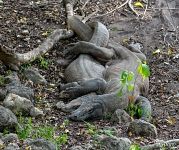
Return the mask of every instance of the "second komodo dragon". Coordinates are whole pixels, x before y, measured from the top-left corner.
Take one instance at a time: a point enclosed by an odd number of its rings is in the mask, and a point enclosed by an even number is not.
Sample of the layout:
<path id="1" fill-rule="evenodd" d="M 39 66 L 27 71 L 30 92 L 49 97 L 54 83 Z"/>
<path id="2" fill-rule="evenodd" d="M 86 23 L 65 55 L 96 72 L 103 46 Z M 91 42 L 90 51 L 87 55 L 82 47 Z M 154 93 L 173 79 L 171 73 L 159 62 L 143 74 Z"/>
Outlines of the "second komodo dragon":
<path id="1" fill-rule="evenodd" d="M 65 75 L 67 84 L 63 85 L 59 85 L 59 89 L 64 95 L 68 95 L 69 99 L 73 100 L 67 104 L 61 103 L 60 107 L 62 111 L 71 112 L 70 119 L 75 120 L 83 120 L 91 118 L 96 118 L 101 117 L 109 113 L 113 113 L 117 109 L 124 109 L 128 106 L 129 102 L 129 97 L 132 93 L 124 92 L 121 97 L 117 94 L 121 88 L 120 75 L 124 70 L 130 71 L 134 73 L 134 88 L 133 95 L 135 104 L 139 105 L 141 107 L 142 111 L 141 119 L 149 121 L 151 116 L 151 107 L 150 103 L 147 98 L 143 97 L 147 94 L 149 85 L 149 81 L 147 77 L 144 81 L 137 71 L 137 68 L 140 62 L 146 59 L 145 55 L 139 50 L 134 48 L 128 49 L 119 44 L 109 41 L 109 35 L 108 31 L 104 25 L 100 22 L 96 22 L 89 24 L 84 24 L 74 16 L 68 18 L 68 22 L 71 28 L 83 41 L 78 42 L 72 47 L 65 51 L 67 55 L 75 55 L 76 59 L 69 64 L 65 71 Z"/>

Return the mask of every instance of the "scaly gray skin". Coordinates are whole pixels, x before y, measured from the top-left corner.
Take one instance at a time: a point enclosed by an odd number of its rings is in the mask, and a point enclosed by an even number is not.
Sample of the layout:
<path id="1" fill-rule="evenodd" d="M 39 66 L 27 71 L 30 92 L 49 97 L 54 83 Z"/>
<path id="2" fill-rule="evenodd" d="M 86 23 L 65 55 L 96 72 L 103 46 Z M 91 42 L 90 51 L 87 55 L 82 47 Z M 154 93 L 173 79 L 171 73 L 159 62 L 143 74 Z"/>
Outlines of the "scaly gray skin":
<path id="1" fill-rule="evenodd" d="M 74 99 L 69 103 L 61 107 L 62 110 L 68 112 L 72 112 L 69 118 L 73 120 L 83 120 L 91 118 L 98 118 L 104 116 L 105 114 L 112 113 L 117 109 L 125 109 L 128 105 L 129 101 L 128 99 L 131 94 L 132 93 L 126 92 L 120 98 L 117 93 L 121 87 L 119 76 L 124 70 L 127 70 L 133 72 L 135 76 L 135 84 L 133 94 L 134 100 L 143 110 L 144 108 L 141 119 L 148 121 L 150 120 L 151 109 L 150 102 L 145 98 L 140 95 L 145 95 L 148 91 L 148 87 L 149 83 L 148 79 L 143 80 L 139 74 L 138 76 L 137 69 L 140 61 L 145 60 L 145 55 L 139 50 L 132 48 L 130 50 L 116 43 L 108 44 L 107 48 L 101 46 L 105 46 L 108 42 L 109 35 L 107 29 L 105 29 L 105 26 L 100 23 L 95 23 L 97 27 L 101 26 L 103 28 L 97 28 L 95 29 L 91 39 L 89 42 L 82 41 L 77 43 L 74 47 L 68 49 L 67 54 L 79 56 L 65 69 L 65 76 L 68 84 L 59 87 L 64 94 L 69 96 L 69 98 Z M 72 28 L 77 34 L 80 34 L 79 27 L 76 29 L 75 25 L 71 24 Z M 94 92 L 99 95 L 92 95 L 88 93 Z M 82 23 L 75 18 L 77 23 L 81 24 Z M 102 29 L 102 32 L 98 31 Z M 105 66 L 101 65 L 105 63 Z M 89 31 L 85 32 L 88 33 Z"/>

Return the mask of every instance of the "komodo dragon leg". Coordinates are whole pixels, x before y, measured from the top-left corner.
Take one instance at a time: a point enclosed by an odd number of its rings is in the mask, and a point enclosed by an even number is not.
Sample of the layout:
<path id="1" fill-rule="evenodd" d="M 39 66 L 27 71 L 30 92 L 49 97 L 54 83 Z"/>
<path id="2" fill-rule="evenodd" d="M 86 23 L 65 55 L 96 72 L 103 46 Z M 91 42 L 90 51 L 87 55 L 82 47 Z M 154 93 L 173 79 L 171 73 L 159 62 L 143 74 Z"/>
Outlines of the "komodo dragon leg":
<path id="1" fill-rule="evenodd" d="M 89 42 L 81 41 L 74 44 L 76 45 L 70 48 L 65 51 L 65 55 L 75 55 L 84 54 L 88 54 L 103 62 L 106 62 L 112 59 L 115 54 L 113 49 L 109 49 L 104 47 L 97 46 L 94 44 Z"/>
<path id="2" fill-rule="evenodd" d="M 87 94 L 92 92 L 96 92 L 98 94 L 102 94 L 104 90 L 106 85 L 106 81 L 103 79 L 89 79 L 89 80 L 77 82 L 68 83 L 64 85 L 59 85 L 58 87 L 60 91 L 62 94 L 61 93 L 61 97 L 62 99 L 64 94 L 65 98 L 67 98 L 74 99 Z"/>
<path id="3" fill-rule="evenodd" d="M 74 106 L 71 104 L 75 102 L 72 101 L 80 101 L 81 103 L 79 107 L 75 110 L 71 112 L 71 115 L 69 115 L 69 119 L 75 120 L 76 121 L 80 121 L 88 119 L 93 119 L 100 118 L 110 113 L 114 113 L 115 110 L 119 108 L 121 109 L 125 109 L 126 108 L 128 104 L 128 100 L 126 100 L 126 96 L 122 97 L 119 97 L 114 93 L 110 94 L 98 95 L 89 95 L 83 96 L 71 101 L 71 102 L 67 104 L 68 108 L 66 109 L 69 109 Z M 66 110 L 65 106 L 64 107 Z"/>

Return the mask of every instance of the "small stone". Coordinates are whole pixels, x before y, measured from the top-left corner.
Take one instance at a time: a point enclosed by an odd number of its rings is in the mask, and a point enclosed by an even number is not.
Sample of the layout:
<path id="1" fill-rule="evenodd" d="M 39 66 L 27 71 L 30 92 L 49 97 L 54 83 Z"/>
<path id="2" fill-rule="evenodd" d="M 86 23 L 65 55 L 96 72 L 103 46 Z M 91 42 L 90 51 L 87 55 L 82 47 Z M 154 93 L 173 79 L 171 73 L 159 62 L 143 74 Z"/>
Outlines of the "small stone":
<path id="1" fill-rule="evenodd" d="M 8 128 L 13 128 L 18 124 L 17 119 L 13 112 L 10 110 L 2 106 L 0 106 L 0 131 L 3 131 L 3 129 Z"/>
<path id="2" fill-rule="evenodd" d="M 28 35 L 29 33 L 29 31 L 28 30 L 24 30 L 20 33 L 22 33 L 22 35 Z"/>
<path id="3" fill-rule="evenodd" d="M 100 141 L 103 146 L 105 146 L 105 149 L 112 150 L 129 150 L 131 143 L 131 141 L 127 138 L 118 138 L 114 136 L 113 137 L 109 136 L 111 137 L 107 136 L 102 136 Z"/>
<path id="4" fill-rule="evenodd" d="M 7 85 L 6 84 L 6 88 L 8 93 L 13 93 L 22 97 L 24 97 L 31 100 L 32 101 L 34 101 L 34 93 L 33 89 L 30 88 L 25 86 L 19 82 L 18 81 L 14 81 L 12 82 Z"/>
<path id="5" fill-rule="evenodd" d="M 9 143 L 6 148 L 3 149 L 5 150 L 20 150 L 19 146 L 15 143 Z"/>
<path id="6" fill-rule="evenodd" d="M 131 117 L 129 115 L 126 111 L 121 109 L 117 109 L 112 116 L 111 119 L 112 122 L 123 123 L 127 123 L 132 121 Z"/>
<path id="7" fill-rule="evenodd" d="M 0 150 L 4 148 L 5 147 L 4 143 L 0 138 Z"/>
<path id="8" fill-rule="evenodd" d="M 26 114 L 26 115 L 30 114 L 30 110 L 34 107 L 32 102 L 28 99 L 23 97 L 21 97 L 15 94 L 11 93 L 9 93 L 6 97 L 3 103 L 3 105 L 7 108 L 8 108 L 14 112 L 14 113 L 18 115 L 18 114 L 23 113 L 21 114 Z"/>
<path id="9" fill-rule="evenodd" d="M 43 111 L 35 107 L 31 109 L 30 112 L 30 116 L 35 117 L 43 116 L 44 115 Z"/>
<path id="10" fill-rule="evenodd" d="M 129 126 L 128 128 L 128 132 L 138 136 L 142 136 L 153 137 L 153 138 L 157 137 L 157 131 L 156 127 L 152 124 L 143 120 L 137 119 L 133 121 L 132 121 Z"/>
<path id="11" fill-rule="evenodd" d="M 25 140 L 24 144 L 31 147 L 32 150 L 56 150 L 56 147 L 52 142 L 44 140 L 45 139 L 39 139 L 31 140 L 33 139 L 28 139 L 26 140 Z"/>
<path id="12" fill-rule="evenodd" d="M 7 134 L 0 139 L 6 144 L 16 142 L 20 141 L 19 140 L 17 134 L 12 133 L 8 134 Z"/>
<path id="13" fill-rule="evenodd" d="M 7 92 L 7 90 L 5 89 L 0 88 L 0 101 L 3 101 L 5 99 Z"/>
<path id="14" fill-rule="evenodd" d="M 45 78 L 40 74 L 37 68 L 30 68 L 24 71 L 24 73 L 25 77 L 33 82 L 33 83 L 38 84 L 47 84 L 47 82 Z"/>
<path id="15" fill-rule="evenodd" d="M 60 109 L 64 108 L 65 105 L 63 101 L 59 101 L 56 105 L 57 108 Z"/>

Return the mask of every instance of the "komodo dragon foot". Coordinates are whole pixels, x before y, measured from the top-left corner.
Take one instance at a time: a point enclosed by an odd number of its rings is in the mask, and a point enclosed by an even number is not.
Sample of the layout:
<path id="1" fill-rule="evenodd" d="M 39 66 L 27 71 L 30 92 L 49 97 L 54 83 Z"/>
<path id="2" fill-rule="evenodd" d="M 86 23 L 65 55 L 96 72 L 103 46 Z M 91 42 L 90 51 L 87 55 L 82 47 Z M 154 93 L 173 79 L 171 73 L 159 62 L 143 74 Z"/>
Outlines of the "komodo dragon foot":
<path id="1" fill-rule="evenodd" d="M 92 92 L 96 92 L 98 94 L 102 94 L 105 88 L 106 81 L 103 79 L 90 79 L 90 80 L 75 82 L 64 84 L 65 85 L 60 84 L 58 87 L 59 90 L 61 94 L 60 93 L 61 97 L 59 98 L 63 98 L 74 99 L 87 94 Z"/>
<path id="2" fill-rule="evenodd" d="M 112 113 L 118 108 L 119 108 L 123 109 L 127 107 L 127 99 L 125 103 L 125 101 L 120 101 L 119 97 L 116 97 L 112 94 L 108 94 L 104 95 L 86 95 L 73 100 L 67 104 L 61 104 L 61 106 L 59 107 L 62 111 L 67 112 L 71 112 L 71 115 L 67 116 L 69 117 L 69 119 L 76 121 L 82 121 L 88 119 L 96 119 L 101 118 L 107 114 Z M 150 103 L 147 98 L 140 96 L 139 96 L 136 101 L 135 105 L 138 105 L 141 109 L 141 118 L 137 118 L 147 121 L 150 121 L 151 119 L 151 107 Z"/>

